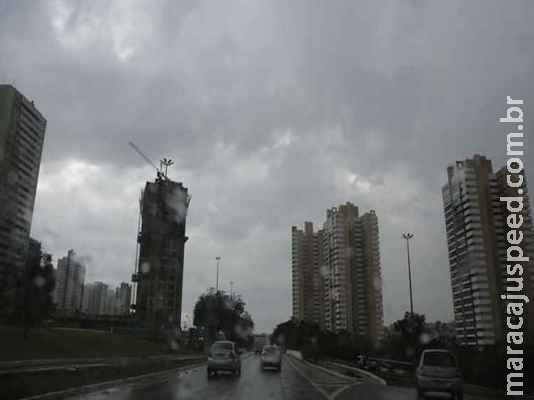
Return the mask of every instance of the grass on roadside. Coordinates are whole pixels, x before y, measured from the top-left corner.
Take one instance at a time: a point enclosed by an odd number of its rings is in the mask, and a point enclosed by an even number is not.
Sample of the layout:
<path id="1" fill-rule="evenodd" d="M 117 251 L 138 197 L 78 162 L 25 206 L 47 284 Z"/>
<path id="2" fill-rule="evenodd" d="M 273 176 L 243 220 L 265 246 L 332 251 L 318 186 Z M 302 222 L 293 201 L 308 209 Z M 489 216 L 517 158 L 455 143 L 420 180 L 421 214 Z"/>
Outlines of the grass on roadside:
<path id="1" fill-rule="evenodd" d="M 0 326 L 0 361 L 47 358 L 101 357 L 120 356 L 135 356 L 161 354 L 168 350 L 165 344 L 152 342 L 144 339 L 126 335 L 121 335 L 95 331 L 52 329 L 35 330 L 30 332 L 29 337 L 24 341 L 22 328 Z"/>

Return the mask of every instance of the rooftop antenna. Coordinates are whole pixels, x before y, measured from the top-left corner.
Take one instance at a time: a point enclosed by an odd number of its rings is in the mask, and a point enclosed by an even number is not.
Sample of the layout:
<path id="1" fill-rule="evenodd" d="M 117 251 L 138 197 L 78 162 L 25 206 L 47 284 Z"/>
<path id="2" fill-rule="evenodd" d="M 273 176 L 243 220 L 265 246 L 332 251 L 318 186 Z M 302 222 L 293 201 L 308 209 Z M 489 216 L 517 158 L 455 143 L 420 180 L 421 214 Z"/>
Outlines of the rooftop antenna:
<path id="1" fill-rule="evenodd" d="M 163 167 L 165 168 L 164 171 L 164 177 L 167 178 L 167 173 L 168 167 L 173 165 L 174 163 L 171 159 L 163 158 L 164 159 L 160 160 L 160 170 L 163 171 Z"/>

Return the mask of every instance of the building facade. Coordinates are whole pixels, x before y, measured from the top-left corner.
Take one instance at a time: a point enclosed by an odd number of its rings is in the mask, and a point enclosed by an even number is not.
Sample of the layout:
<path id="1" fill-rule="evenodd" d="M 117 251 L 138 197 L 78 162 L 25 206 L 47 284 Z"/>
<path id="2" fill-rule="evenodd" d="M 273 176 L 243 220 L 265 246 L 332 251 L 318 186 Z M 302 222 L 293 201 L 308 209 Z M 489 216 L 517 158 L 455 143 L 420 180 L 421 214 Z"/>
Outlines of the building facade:
<path id="1" fill-rule="evenodd" d="M 83 309 L 84 313 L 91 315 L 103 315 L 105 311 L 105 307 L 107 294 L 109 289 L 108 285 L 100 281 L 96 281 L 88 284 L 84 286 L 83 301 L 84 307 Z"/>
<path id="2" fill-rule="evenodd" d="M 323 228 L 314 233 L 312 223 L 306 222 L 304 231 L 292 227 L 292 270 L 293 316 L 300 320 L 306 320 L 317 323 L 324 329 L 336 332 L 349 332 L 352 336 L 363 335 L 376 344 L 383 336 L 383 313 L 382 282 L 379 245 L 378 218 L 373 210 L 360 216 L 358 208 L 351 203 L 328 209 Z"/>
<path id="3" fill-rule="evenodd" d="M 323 325 L 322 306 L 322 287 L 319 270 L 320 255 L 319 254 L 321 232 L 313 232 L 313 222 L 305 222 L 304 230 L 300 230 L 295 226 L 292 227 L 292 278 L 293 302 L 292 304 L 293 316 L 298 319 Z"/>
<path id="4" fill-rule="evenodd" d="M 115 309 L 115 313 L 118 315 L 130 315 L 131 299 L 131 292 L 132 288 L 131 285 L 125 282 L 123 282 L 116 288 L 115 293 L 116 302 Z"/>
<path id="5" fill-rule="evenodd" d="M 80 261 L 72 248 L 65 257 L 58 259 L 56 277 L 56 285 L 54 297 L 58 313 L 62 315 L 71 315 L 76 314 L 82 311 L 83 304 L 82 300 L 83 296 L 85 276 L 86 271 L 85 267 Z"/>
<path id="6" fill-rule="evenodd" d="M 99 315 L 118 316 L 130 315 L 131 297 L 131 285 L 127 283 L 123 282 L 114 289 L 102 282 L 98 281 L 84 285 L 82 305 L 82 313 L 93 316 Z"/>
<path id="7" fill-rule="evenodd" d="M 46 126 L 46 120 L 31 101 L 26 98 L 11 85 L 0 85 L 0 205 L 0 273 L 0 315 L 6 315 L 13 311 L 15 295 L 15 289 L 23 271 L 28 247 L 38 178 Z"/>
<path id="8" fill-rule="evenodd" d="M 135 311 L 137 318 L 144 322 L 147 328 L 158 330 L 164 324 L 169 324 L 180 327 L 181 319 L 184 257 L 184 247 L 187 240 L 186 231 L 186 217 L 190 199 L 186 188 L 180 183 L 175 182 L 163 176 L 159 175 L 155 182 L 147 182 L 140 201 L 141 223 L 140 230 L 138 234 L 139 248 L 139 254 L 137 270 L 133 277 L 134 284 L 136 284 L 136 296 Z"/>
<path id="9" fill-rule="evenodd" d="M 483 156 L 476 155 L 471 159 L 457 161 L 447 168 L 447 181 L 442 190 L 449 258 L 450 272 L 457 339 L 460 344 L 477 347 L 492 346 L 505 339 L 505 303 L 500 296 L 505 293 L 507 271 L 506 250 L 508 246 L 507 235 L 508 229 L 506 221 L 507 214 L 506 203 L 499 201 L 501 196 L 509 196 L 514 190 L 508 187 L 506 180 L 507 171 L 505 167 L 494 173 L 491 161 Z M 522 188 L 525 208 L 523 210 L 524 222 L 522 228 L 524 235 L 523 247 L 531 259 L 524 267 L 524 282 L 523 293 L 530 297 L 534 296 L 533 286 L 534 268 L 532 257 L 534 256 L 534 241 L 527 189 L 525 180 Z M 532 304 L 527 306 L 529 315 L 526 320 L 534 318 Z M 528 327 L 531 337 L 534 324 Z M 519 196 L 516 188 L 513 196 Z"/>

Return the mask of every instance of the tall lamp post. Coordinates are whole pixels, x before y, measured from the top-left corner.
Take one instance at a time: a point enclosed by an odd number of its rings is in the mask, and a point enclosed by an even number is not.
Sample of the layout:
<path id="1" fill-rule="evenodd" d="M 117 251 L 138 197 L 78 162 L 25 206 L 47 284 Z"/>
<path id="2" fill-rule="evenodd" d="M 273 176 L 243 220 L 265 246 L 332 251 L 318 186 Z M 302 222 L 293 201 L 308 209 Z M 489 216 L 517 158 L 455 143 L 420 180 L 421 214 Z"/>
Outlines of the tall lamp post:
<path id="1" fill-rule="evenodd" d="M 406 241 L 407 254 L 408 268 L 409 281 L 410 303 L 410 311 L 412 316 L 414 314 L 413 305 L 413 298 L 412 285 L 411 270 L 410 253 L 409 240 L 413 238 L 415 236 L 411 233 L 403 233 L 402 236 Z"/>
<path id="2" fill-rule="evenodd" d="M 216 257 L 217 264 L 216 281 L 216 293 L 220 292 L 219 291 L 219 268 L 221 257 L 219 256 Z"/>

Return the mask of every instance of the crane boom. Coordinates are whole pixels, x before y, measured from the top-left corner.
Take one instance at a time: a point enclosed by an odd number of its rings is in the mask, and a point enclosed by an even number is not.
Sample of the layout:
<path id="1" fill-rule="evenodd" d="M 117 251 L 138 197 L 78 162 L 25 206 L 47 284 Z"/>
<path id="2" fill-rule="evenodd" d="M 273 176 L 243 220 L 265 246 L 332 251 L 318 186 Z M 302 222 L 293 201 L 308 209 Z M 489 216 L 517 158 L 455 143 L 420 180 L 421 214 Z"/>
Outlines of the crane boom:
<path id="1" fill-rule="evenodd" d="M 144 160 L 158 171 L 158 173 L 161 172 L 159 168 L 135 145 L 132 141 L 129 141 L 128 143 Z"/>

